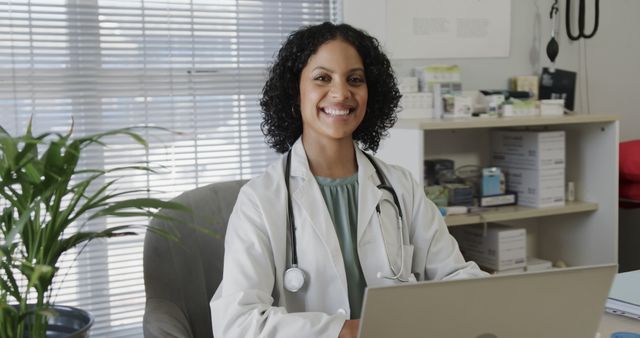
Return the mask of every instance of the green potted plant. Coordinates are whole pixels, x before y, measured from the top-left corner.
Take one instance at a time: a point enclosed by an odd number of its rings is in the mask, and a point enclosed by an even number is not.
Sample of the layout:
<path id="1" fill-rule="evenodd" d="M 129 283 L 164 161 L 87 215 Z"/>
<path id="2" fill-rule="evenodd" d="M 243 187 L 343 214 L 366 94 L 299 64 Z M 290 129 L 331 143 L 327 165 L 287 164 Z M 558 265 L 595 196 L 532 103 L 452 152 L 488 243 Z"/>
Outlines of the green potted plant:
<path id="1" fill-rule="evenodd" d="M 48 324 L 69 310 L 67 307 L 56 307 L 51 304 L 52 282 L 58 270 L 58 259 L 68 250 L 85 244 L 93 239 L 132 235 L 131 228 L 140 224 L 132 224 L 108 227 L 100 231 L 86 230 L 85 224 L 92 220 L 105 217 L 134 217 L 145 216 L 164 217 L 156 214 L 160 208 L 175 209 L 185 209 L 181 205 L 152 198 L 134 198 L 141 193 L 141 189 L 113 190 L 116 179 L 105 180 L 106 174 L 124 170 L 152 170 L 146 165 L 133 165 L 106 170 L 77 168 L 78 162 L 89 146 L 106 146 L 106 137 L 125 134 L 146 148 L 147 143 L 134 128 L 125 128 L 73 139 L 70 130 L 68 134 L 47 133 L 36 136 L 32 134 L 30 122 L 25 135 L 14 137 L 10 135 L 0 126 L 0 277 L 0 337 L 45 337 Z M 86 337 L 93 320 L 88 316 L 79 332 L 72 337 Z M 84 316 L 83 310 L 77 310 L 75 314 L 79 318 Z M 170 237 L 169 232 L 149 228 Z"/>

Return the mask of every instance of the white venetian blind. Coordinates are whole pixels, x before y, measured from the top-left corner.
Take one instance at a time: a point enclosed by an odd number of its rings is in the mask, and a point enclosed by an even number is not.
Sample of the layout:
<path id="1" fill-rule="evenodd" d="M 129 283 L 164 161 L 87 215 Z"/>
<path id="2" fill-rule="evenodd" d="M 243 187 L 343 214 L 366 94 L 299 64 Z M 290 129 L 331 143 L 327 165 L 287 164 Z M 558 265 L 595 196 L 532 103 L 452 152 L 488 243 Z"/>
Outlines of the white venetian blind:
<path id="1" fill-rule="evenodd" d="M 293 30 L 305 25 L 338 20 L 337 0 L 244 1 L 240 0 L 51 0 L 29 1 L 0 1 L 0 125 L 12 134 L 22 134 L 32 116 L 35 134 L 49 131 L 66 132 L 73 122 L 76 136 L 132 125 L 150 125 L 163 127 L 181 133 L 143 132 L 151 146 L 147 151 L 126 137 L 108 139 L 108 148 L 97 148 L 84 158 L 81 165 L 93 168 L 106 168 L 146 161 L 159 168 L 159 173 L 143 174 L 133 171 L 119 182 L 127 188 L 150 189 L 153 197 L 168 199 L 186 190 L 213 182 L 251 177 L 261 173 L 276 156 L 265 144 L 260 128 L 259 99 L 267 68 L 284 38 Z M 85 248 L 80 256 L 73 252 L 63 258 L 53 302 L 85 308 L 97 318 L 91 334 L 96 337 L 124 337 L 141 336 L 141 322 L 144 309 L 144 293 L 142 269 L 142 236 L 136 236 L 95 242 Z M 117 219 L 88 224 L 96 229 L 120 223 Z"/>

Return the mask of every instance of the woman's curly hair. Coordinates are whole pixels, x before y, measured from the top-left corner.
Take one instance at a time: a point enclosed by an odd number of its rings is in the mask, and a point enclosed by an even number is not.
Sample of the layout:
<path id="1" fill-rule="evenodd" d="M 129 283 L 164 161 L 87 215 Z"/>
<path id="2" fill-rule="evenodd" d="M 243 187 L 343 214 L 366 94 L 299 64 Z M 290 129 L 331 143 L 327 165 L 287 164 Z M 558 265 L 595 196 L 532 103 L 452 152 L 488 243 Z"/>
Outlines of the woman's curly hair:
<path id="1" fill-rule="evenodd" d="M 339 38 L 352 45 L 362 58 L 368 90 L 368 102 L 364 118 L 353 134 L 353 139 L 359 142 L 365 150 L 376 151 L 382 137 L 387 136 L 387 130 L 393 126 L 397 119 L 396 108 L 401 97 L 390 61 L 382 51 L 377 40 L 366 33 L 349 25 L 326 22 L 321 24 L 305 27 L 292 33 L 282 46 L 269 72 L 268 78 L 264 86 L 260 102 L 263 118 L 261 128 L 266 138 L 266 142 L 279 153 L 287 152 L 302 133 L 302 120 L 299 103 L 299 83 L 301 74 L 309 59 L 325 43 Z"/>

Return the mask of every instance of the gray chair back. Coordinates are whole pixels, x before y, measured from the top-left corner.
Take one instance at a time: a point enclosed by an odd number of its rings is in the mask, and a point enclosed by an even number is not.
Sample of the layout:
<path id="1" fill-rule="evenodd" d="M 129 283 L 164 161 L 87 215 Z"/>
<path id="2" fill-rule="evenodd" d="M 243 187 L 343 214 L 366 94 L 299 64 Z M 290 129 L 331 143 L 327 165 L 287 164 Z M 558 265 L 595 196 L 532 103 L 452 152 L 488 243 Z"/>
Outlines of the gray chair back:
<path id="1" fill-rule="evenodd" d="M 222 279 L 224 248 L 224 237 L 227 223 L 240 189 L 246 181 L 238 180 L 207 185 L 184 193 L 173 200 L 190 208 L 191 212 L 163 211 L 163 214 L 172 217 L 171 221 L 154 217 L 150 225 L 178 235 L 178 240 L 172 240 L 148 230 L 144 241 L 144 276 L 146 296 L 146 302 L 143 326 L 145 337 L 213 337 L 209 302 Z M 216 235 L 207 234 L 203 229 L 216 233 Z"/>

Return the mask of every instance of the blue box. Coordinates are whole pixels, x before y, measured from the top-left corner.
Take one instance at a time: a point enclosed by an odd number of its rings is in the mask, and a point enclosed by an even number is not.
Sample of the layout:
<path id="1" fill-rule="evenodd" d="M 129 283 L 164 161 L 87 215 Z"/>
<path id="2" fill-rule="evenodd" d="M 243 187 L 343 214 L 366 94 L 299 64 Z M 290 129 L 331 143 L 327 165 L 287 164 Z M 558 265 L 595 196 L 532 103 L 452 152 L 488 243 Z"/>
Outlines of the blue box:
<path id="1" fill-rule="evenodd" d="M 504 193 L 504 186 L 502 182 L 504 177 L 499 167 L 490 167 L 488 168 L 483 168 L 482 173 L 482 196 L 486 196 L 499 195 Z"/>

